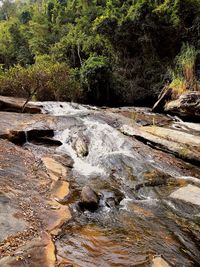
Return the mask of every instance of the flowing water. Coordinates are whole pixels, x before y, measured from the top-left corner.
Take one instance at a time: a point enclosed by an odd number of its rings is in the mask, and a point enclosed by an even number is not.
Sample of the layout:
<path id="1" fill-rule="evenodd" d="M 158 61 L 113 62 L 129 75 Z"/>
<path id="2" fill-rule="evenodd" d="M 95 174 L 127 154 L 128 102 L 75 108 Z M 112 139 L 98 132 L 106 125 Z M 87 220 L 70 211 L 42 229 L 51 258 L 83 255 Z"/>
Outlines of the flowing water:
<path id="1" fill-rule="evenodd" d="M 129 120 L 123 116 L 95 108 L 76 104 L 47 102 L 42 104 L 45 112 L 59 117 L 68 118 L 72 116 L 76 118 L 76 123 L 66 126 L 64 130 L 56 130 L 54 138 L 63 143 L 56 149 L 56 153 L 67 154 L 74 160 L 73 173 L 70 182 L 77 195 L 70 204 L 72 219 L 63 226 L 61 232 L 56 241 L 57 252 L 59 256 L 71 262 L 76 266 L 92 267 L 99 266 L 105 267 L 110 266 L 151 266 L 152 259 L 159 254 L 172 266 L 199 266 L 200 258 L 200 208 L 174 200 L 168 196 L 182 185 L 193 184 L 200 186 L 199 169 L 172 156 L 163 152 L 155 150 L 131 137 L 126 136 L 120 131 L 121 127 L 127 124 Z M 89 185 L 96 191 L 101 194 L 100 206 L 96 212 L 80 211 L 77 207 L 78 193 L 84 185 Z M 167 127 L 199 135 L 199 124 L 185 123 L 175 118 Z M 86 145 L 88 152 L 84 155 L 78 154 L 74 144 L 80 138 Z M 114 207 L 105 204 L 110 197 L 120 199 Z M 159 186 L 150 182 L 148 187 L 146 183 L 160 178 Z M 133 121 L 133 127 L 138 125 Z M 146 115 L 151 115 L 148 110 Z"/>

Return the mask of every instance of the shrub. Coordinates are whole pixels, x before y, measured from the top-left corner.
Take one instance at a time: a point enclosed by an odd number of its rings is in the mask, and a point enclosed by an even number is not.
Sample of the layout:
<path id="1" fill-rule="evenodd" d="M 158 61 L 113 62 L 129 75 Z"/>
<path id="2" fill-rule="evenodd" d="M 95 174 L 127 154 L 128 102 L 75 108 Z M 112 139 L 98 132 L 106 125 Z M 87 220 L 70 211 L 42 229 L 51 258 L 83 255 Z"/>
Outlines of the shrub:
<path id="1" fill-rule="evenodd" d="M 26 68 L 17 65 L 4 72 L 1 72 L 0 77 L 0 93 L 4 95 L 10 95 L 22 97 L 27 97 L 34 96 L 38 100 L 57 100 L 76 101 L 81 100 L 81 92 L 79 84 L 75 78 L 74 72 L 64 63 L 56 63 L 49 61 L 43 61 L 41 57 L 40 59 L 36 59 L 36 64 Z"/>

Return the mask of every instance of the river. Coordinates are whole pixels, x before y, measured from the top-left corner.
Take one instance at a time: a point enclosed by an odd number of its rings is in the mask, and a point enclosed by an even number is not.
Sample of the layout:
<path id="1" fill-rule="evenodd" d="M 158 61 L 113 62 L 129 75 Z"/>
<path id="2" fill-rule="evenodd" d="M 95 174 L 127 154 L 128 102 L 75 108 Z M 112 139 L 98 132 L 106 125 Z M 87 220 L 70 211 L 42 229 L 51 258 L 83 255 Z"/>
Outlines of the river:
<path id="1" fill-rule="evenodd" d="M 114 113 L 110 110 L 101 110 L 75 104 L 61 103 L 49 103 L 42 103 L 45 112 L 55 116 L 75 117 L 77 119 L 75 124 L 61 131 L 55 131 L 55 139 L 61 141 L 62 145 L 58 147 L 56 153 L 67 153 L 74 160 L 73 173 L 70 182 L 75 190 L 75 197 L 70 205 L 73 219 L 62 227 L 62 231 L 56 241 L 58 255 L 71 261 L 79 266 L 93 267 L 98 266 L 149 266 L 151 259 L 157 255 L 162 255 L 172 266 L 197 266 L 200 262 L 199 239 L 199 208 L 183 202 L 179 202 L 169 197 L 172 192 L 183 185 L 192 184 L 199 186 L 199 170 L 194 166 L 177 159 L 172 155 L 155 150 L 132 137 L 126 136 L 120 131 L 121 127 L 129 123 L 128 117 L 123 117 L 123 112 L 137 114 L 137 111 L 156 120 L 157 115 L 152 113 L 147 109 L 139 109 L 123 108 Z M 96 212 L 80 212 L 77 208 L 78 192 L 85 184 L 89 185 L 103 196 L 99 208 Z M 177 118 L 173 118 L 169 123 L 166 118 L 166 126 L 199 135 L 199 124 L 186 124 Z M 79 157 L 73 146 L 73 141 L 81 137 L 88 145 L 88 155 L 84 157 Z M 105 204 L 106 198 L 121 196 L 122 200 L 113 208 Z M 153 181 L 158 178 L 164 180 L 163 185 L 155 186 L 145 186 L 145 181 Z M 142 121 L 138 122 L 131 114 L 132 128 L 136 124 L 141 125 Z M 138 184 L 142 185 L 136 190 Z"/>
<path id="2" fill-rule="evenodd" d="M 150 109 L 129 107 L 117 108 L 100 108 L 72 103 L 54 102 L 39 102 L 31 104 L 42 107 L 43 115 L 36 116 L 20 117 L 24 122 L 20 124 L 25 134 L 25 141 L 21 144 L 23 149 L 33 153 L 37 159 L 49 152 L 58 155 L 71 157 L 73 164 L 70 175 L 66 176 L 66 180 L 70 185 L 70 192 L 66 202 L 59 199 L 63 206 L 68 205 L 72 217 L 66 220 L 60 227 L 54 238 L 57 260 L 65 260 L 70 264 L 58 266 L 110 267 L 152 266 L 152 262 L 155 257 L 162 257 L 171 266 L 181 267 L 200 266 L 200 204 L 198 195 L 194 197 L 188 189 L 200 190 L 200 170 L 198 166 L 200 124 L 185 122 L 176 117 L 152 113 Z M 80 193 L 84 185 L 88 185 L 100 195 L 100 204 L 96 211 L 81 210 L 79 206 Z M 52 139 L 61 145 L 50 146 L 45 143 L 30 139 L 30 133 L 32 129 L 45 130 L 54 130 Z M 173 193 L 184 188 L 188 194 L 188 199 L 173 197 Z M 10 113 L 6 116 L 14 116 L 13 122 L 18 115 Z M 158 136 L 159 130 L 163 129 L 162 136 Z M 3 123 L 8 127 L 5 116 Z M 169 142 L 174 144 L 172 148 L 168 146 Z M 176 147 L 181 146 L 178 154 Z"/>

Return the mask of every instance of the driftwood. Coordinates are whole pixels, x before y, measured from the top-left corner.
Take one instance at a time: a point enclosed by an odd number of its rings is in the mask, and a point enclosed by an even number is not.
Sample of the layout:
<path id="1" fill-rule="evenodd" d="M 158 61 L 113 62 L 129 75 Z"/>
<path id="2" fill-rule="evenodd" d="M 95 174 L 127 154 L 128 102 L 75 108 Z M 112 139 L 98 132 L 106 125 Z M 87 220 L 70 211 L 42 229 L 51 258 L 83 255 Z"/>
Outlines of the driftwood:
<path id="1" fill-rule="evenodd" d="M 167 101 L 171 100 L 172 96 L 172 89 L 168 87 L 164 87 L 160 94 L 158 98 L 158 100 L 154 105 L 152 109 L 153 112 L 162 112 L 164 111 L 164 107 Z"/>

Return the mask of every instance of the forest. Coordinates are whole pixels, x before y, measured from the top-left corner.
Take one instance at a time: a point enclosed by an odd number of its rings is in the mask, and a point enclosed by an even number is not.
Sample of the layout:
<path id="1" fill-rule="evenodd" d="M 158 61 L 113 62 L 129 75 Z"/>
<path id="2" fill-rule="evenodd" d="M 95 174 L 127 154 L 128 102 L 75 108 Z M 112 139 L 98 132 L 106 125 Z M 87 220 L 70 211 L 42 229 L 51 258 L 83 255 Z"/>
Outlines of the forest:
<path id="1" fill-rule="evenodd" d="M 199 57 L 200 43 L 200 0 L 194 0 L 63 0 L 0 0 L 0 95 L 6 95 L 24 97 L 29 97 L 36 100 L 59 100 L 110 106 L 129 105 L 151 106 L 164 86 L 171 83 L 178 90 L 184 90 L 186 77 L 189 73 L 189 79 L 198 80 L 200 75 L 200 61 Z"/>

